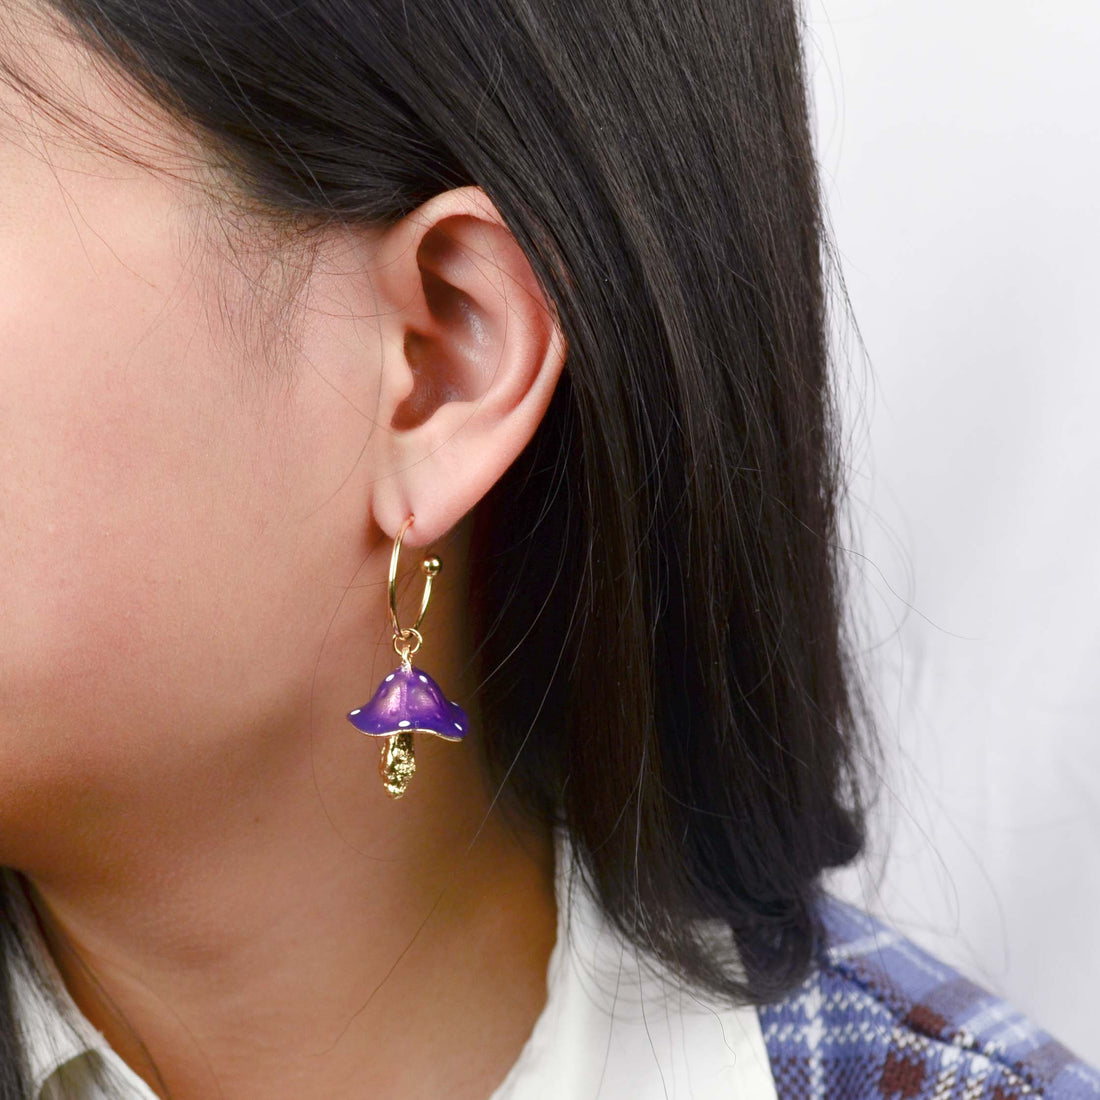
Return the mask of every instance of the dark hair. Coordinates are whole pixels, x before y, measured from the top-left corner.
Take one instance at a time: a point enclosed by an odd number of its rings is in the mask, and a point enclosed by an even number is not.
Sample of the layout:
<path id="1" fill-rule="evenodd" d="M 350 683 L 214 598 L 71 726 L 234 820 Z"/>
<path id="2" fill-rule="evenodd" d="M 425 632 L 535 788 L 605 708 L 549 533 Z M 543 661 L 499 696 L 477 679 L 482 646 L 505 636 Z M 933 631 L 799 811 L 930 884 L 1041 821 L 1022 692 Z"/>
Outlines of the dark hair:
<path id="1" fill-rule="evenodd" d="M 535 438 L 476 508 L 469 566 L 487 775 L 513 810 L 555 823 L 560 809 L 587 878 L 613 924 L 695 986 L 757 1004 L 782 996 L 808 972 L 818 929 L 814 906 L 824 869 L 851 861 L 863 845 L 858 746 L 872 724 L 846 619 L 844 559 L 837 538 L 842 463 L 839 409 L 829 382 L 827 262 L 830 258 L 809 123 L 800 13 L 794 0 L 605 0 L 582 8 L 556 0 L 171 0 L 49 0 L 90 47 L 201 136 L 244 196 L 276 224 L 391 224 L 443 189 L 478 184 L 501 212 L 556 310 L 569 348 L 565 371 Z M 692 924 L 713 917 L 730 928 L 745 966 L 743 975 Z M 0 1047 L 13 1029 L 9 1011 L 0 1022 Z"/>

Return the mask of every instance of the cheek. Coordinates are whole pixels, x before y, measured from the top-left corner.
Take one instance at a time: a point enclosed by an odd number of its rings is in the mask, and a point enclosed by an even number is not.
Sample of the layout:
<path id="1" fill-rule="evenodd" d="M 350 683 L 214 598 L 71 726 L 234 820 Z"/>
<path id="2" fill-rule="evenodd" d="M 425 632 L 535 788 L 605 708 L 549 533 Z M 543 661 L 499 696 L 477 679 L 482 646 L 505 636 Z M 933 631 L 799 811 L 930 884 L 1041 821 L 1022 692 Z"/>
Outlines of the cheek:
<path id="1" fill-rule="evenodd" d="M 0 273 L 0 562 L 0 803 L 12 806 L 11 794 L 30 800 L 108 790 L 112 784 L 153 784 L 209 769 L 211 757 L 248 726 L 270 736 L 309 685 L 288 683 L 287 637 L 309 638 L 314 628 L 307 602 L 286 578 L 303 573 L 284 515 L 298 503 L 289 485 L 285 410 L 276 427 L 257 393 L 240 393 L 238 365 L 215 347 L 203 304 L 185 271 L 156 255 L 144 255 L 139 277 L 102 253 L 90 260 L 74 249 L 45 259 L 41 250 Z"/>

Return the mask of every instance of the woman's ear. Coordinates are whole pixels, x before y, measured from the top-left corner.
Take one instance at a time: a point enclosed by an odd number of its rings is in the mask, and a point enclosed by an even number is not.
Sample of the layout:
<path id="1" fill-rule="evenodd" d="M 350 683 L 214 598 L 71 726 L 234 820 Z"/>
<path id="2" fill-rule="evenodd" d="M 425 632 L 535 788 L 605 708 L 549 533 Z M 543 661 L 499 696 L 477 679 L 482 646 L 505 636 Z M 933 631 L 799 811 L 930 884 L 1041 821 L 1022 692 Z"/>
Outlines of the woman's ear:
<path id="1" fill-rule="evenodd" d="M 378 474 L 373 487 L 374 519 L 391 540 L 410 513 L 416 516 L 406 538 L 408 546 L 424 546 L 438 539 L 472 509 L 525 448 L 545 413 L 567 357 L 565 341 L 553 309 L 541 291 L 528 260 L 487 195 L 477 186 L 445 191 L 424 203 L 380 236 L 371 281 L 380 300 L 383 352 L 376 418 Z"/>

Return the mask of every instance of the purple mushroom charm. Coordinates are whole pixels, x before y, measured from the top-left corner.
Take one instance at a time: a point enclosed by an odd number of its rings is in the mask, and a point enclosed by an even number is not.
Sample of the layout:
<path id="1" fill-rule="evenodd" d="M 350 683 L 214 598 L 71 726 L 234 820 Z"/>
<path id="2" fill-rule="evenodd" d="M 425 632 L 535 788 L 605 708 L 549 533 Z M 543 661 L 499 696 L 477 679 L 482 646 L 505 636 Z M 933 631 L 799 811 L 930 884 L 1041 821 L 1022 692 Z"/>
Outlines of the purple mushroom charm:
<path id="1" fill-rule="evenodd" d="M 360 731 L 372 736 L 388 738 L 382 748 L 379 768 L 388 794 L 395 799 L 402 796 L 415 769 L 412 733 L 429 733 L 450 741 L 462 741 L 468 729 L 467 715 L 460 705 L 447 700 L 437 681 L 416 666 L 402 664 L 385 677 L 369 702 L 347 714 L 347 719 Z"/>

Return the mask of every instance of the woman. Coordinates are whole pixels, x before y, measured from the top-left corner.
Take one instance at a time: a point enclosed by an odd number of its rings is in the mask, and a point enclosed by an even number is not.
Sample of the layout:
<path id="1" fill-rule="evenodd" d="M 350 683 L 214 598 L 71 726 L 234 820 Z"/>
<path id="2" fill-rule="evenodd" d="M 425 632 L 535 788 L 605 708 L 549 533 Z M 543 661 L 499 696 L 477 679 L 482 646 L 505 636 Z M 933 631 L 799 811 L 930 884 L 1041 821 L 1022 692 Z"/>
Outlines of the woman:
<path id="1" fill-rule="evenodd" d="M 1098 1096 L 1099 1077 L 984 993 L 821 890 L 821 873 L 858 855 L 863 831 L 858 765 L 874 742 L 844 622 L 837 526 L 839 447 L 826 361 L 822 231 L 795 8 L 787 1 L 611 0 L 582 8 L 552 0 L 265 1 L 21 0 L 3 5 L 2 173 L 3 715 L 0 857 L 4 871 L 3 1098 L 693 1097 Z"/>

